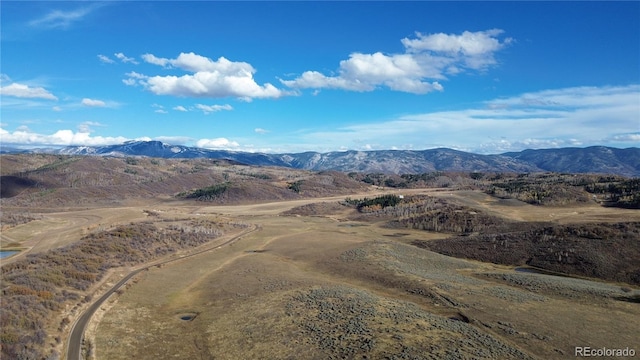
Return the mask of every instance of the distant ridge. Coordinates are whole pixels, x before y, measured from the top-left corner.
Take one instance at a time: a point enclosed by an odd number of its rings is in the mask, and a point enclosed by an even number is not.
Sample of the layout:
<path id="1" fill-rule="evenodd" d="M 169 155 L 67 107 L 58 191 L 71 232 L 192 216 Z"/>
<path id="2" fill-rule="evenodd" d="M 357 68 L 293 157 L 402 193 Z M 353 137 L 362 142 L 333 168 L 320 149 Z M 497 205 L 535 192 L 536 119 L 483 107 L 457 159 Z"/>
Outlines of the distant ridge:
<path id="1" fill-rule="evenodd" d="M 573 173 L 598 173 L 615 174 L 629 176 L 640 176 L 640 148 L 629 148 L 623 149 L 600 146 L 593 146 L 584 148 L 562 148 L 554 149 L 526 150 L 519 152 L 505 153 L 503 155 L 534 164 L 538 167 L 547 171 Z"/>
<path id="2" fill-rule="evenodd" d="M 400 174 L 439 171 L 517 172 L 540 172 L 591 173 L 612 174 L 633 177 L 640 176 L 640 148 L 635 147 L 623 149 L 600 146 L 581 148 L 567 148 L 532 150 L 527 150 L 496 155 L 484 155 L 443 148 L 416 151 L 406 150 L 351 151 L 322 153 L 314 152 L 271 154 L 215 150 L 167 144 L 159 141 L 130 141 L 119 145 L 99 146 L 71 146 L 58 149 L 48 149 L 11 151 L 4 148 L 3 153 L 14 152 L 49 153 L 71 155 L 113 156 L 117 157 L 138 156 L 165 158 L 199 158 L 226 159 L 249 165 L 268 166 L 279 166 L 316 171 L 331 170 L 346 172 L 375 172 Z"/>

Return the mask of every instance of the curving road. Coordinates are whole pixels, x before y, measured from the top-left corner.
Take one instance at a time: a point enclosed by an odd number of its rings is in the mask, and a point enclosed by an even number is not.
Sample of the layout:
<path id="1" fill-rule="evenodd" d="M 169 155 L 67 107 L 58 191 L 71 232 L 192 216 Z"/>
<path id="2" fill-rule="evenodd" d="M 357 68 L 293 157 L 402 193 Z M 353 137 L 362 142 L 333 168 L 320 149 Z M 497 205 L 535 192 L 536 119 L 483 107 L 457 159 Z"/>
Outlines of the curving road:
<path id="1" fill-rule="evenodd" d="M 135 275 L 147 268 L 142 268 L 131 272 L 109 290 L 101 297 L 92 304 L 80 317 L 74 324 L 69 339 L 67 357 L 68 360 L 82 360 L 81 352 L 83 335 L 86 327 L 95 312 L 110 296 Z"/>
<path id="2" fill-rule="evenodd" d="M 133 271 L 129 273 L 91 305 L 85 311 L 72 326 L 68 342 L 67 351 L 67 360 L 82 360 L 83 358 L 81 354 L 83 335 L 86 328 L 92 316 L 103 303 L 116 291 L 138 273 L 142 271 L 158 265 L 164 264 L 194 256 L 210 251 L 215 250 L 232 243 L 244 236 L 259 229 L 255 224 L 253 227 L 234 236 L 225 242 L 213 248 L 206 249 L 189 255 L 152 264 Z"/>

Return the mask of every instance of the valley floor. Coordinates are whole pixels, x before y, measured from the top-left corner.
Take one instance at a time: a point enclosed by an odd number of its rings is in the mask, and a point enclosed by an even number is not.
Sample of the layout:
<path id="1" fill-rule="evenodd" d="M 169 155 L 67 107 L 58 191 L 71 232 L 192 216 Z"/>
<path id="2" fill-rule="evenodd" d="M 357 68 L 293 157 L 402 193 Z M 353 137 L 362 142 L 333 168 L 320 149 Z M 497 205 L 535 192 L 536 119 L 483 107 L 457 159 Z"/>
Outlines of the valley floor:
<path id="1" fill-rule="evenodd" d="M 60 341 L 56 334 L 68 336 L 81 312 L 133 270 L 144 268 L 123 288 L 111 295 L 92 317 L 84 335 L 84 354 L 91 359 L 482 359 L 559 359 L 575 357 L 576 348 L 632 349 L 640 356 L 640 314 L 640 289 L 626 284 L 522 272 L 513 267 L 449 257 L 413 245 L 450 237 L 446 234 L 385 226 L 386 221 L 354 216 L 354 209 L 337 204 L 345 195 L 321 198 L 239 205 L 212 206 L 205 202 L 171 200 L 167 198 L 126 201 L 115 206 L 29 209 L 36 219 L 27 223 L 2 230 L 2 245 L 23 249 L 22 253 L 2 260 L 3 265 L 76 242 L 83 236 L 133 222 L 185 225 L 205 220 L 244 225 L 209 243 L 155 259 L 154 263 L 110 269 L 104 278 L 82 293 L 95 299 L 66 305 L 59 318 L 51 320 L 48 343 L 60 354 L 66 354 L 67 341 Z M 558 224 L 598 222 L 640 221 L 639 211 L 600 207 L 596 203 L 562 207 L 533 206 L 513 199 L 497 199 L 481 192 L 440 189 L 372 190 L 351 197 L 370 197 L 385 193 L 410 195 L 426 194 L 513 221 L 546 221 Z M 72 326 L 57 324 L 67 316 Z M 288 210 L 311 204 L 317 205 L 297 211 Z"/>
<path id="2" fill-rule="evenodd" d="M 640 291 L 621 284 L 520 272 L 510 267 L 446 257 L 411 245 L 414 240 L 428 241 L 446 235 L 414 230 L 385 228 L 376 223 L 348 220 L 346 211 L 318 216 L 282 216 L 283 210 L 316 200 L 237 206 L 183 206 L 164 210 L 191 216 L 224 216 L 255 226 L 259 229 L 226 246 L 180 261 L 153 268 L 141 273 L 127 290 L 111 297 L 93 319 L 85 336 L 93 359 L 249 359 L 382 359 L 455 359 L 488 358 L 546 359 L 574 357 L 576 347 L 619 349 L 632 348 L 639 353 L 640 307 L 637 302 L 625 301 Z M 493 204 L 494 212 L 523 217 L 601 218 L 608 209 L 598 208 L 541 210 L 533 207 L 507 211 L 512 204 Z M 480 207 L 488 207 L 485 195 L 440 192 L 438 196 L 456 197 Z"/>

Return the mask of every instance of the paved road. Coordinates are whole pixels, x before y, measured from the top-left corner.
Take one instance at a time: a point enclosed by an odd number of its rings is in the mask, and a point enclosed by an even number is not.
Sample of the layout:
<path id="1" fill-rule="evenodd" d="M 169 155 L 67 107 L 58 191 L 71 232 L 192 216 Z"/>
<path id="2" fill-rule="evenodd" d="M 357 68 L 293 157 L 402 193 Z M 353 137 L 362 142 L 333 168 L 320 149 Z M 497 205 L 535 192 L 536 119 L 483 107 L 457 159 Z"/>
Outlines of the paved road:
<path id="1" fill-rule="evenodd" d="M 140 272 L 154 266 L 164 264 L 198 255 L 202 253 L 218 249 L 223 246 L 228 245 L 240 239 L 242 237 L 259 229 L 255 225 L 252 229 L 246 230 L 223 243 L 213 248 L 204 250 L 185 256 L 168 260 L 150 265 L 133 271 L 128 274 L 91 305 L 78 319 L 72 326 L 67 349 L 67 360 L 83 360 L 81 353 L 83 336 L 86 327 L 93 315 L 102 304 L 116 291 L 134 276 Z"/>
<path id="2" fill-rule="evenodd" d="M 83 335 L 86 327 L 92 316 L 103 303 L 110 296 L 135 275 L 147 268 L 141 268 L 130 273 L 126 276 L 89 307 L 75 323 L 71 332 L 69 340 L 67 356 L 67 360 L 82 360 L 81 352 Z"/>

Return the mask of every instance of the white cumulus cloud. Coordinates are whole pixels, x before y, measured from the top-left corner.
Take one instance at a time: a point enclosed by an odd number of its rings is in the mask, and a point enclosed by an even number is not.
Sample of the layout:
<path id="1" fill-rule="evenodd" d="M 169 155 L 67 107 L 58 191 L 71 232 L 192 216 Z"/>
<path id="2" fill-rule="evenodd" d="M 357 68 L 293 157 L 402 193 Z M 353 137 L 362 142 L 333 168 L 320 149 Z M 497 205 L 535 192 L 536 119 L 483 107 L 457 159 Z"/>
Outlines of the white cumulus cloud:
<path id="1" fill-rule="evenodd" d="M 92 127 L 103 127 L 104 125 L 100 123 L 96 122 L 86 121 L 78 125 L 78 129 L 80 133 L 89 133 L 93 132 Z"/>
<path id="2" fill-rule="evenodd" d="M 106 105 L 105 101 L 87 98 L 83 98 L 81 102 L 83 104 L 82 105 L 90 107 L 105 107 Z"/>
<path id="3" fill-rule="evenodd" d="M 107 56 L 100 54 L 96 56 L 98 57 L 98 58 L 101 62 L 111 64 L 116 62 Z"/>
<path id="4" fill-rule="evenodd" d="M 183 106 L 180 105 L 178 106 L 173 107 L 173 111 L 174 110 L 182 112 L 187 112 L 188 110 Z"/>
<path id="5" fill-rule="evenodd" d="M 224 110 L 229 111 L 233 109 L 231 105 L 227 104 L 223 105 L 210 105 L 196 104 L 195 107 L 200 110 L 201 110 L 206 114 L 207 114 Z"/>
<path id="6" fill-rule="evenodd" d="M 410 39 L 406 38 L 402 39 L 403 45 L 411 52 L 420 52 L 425 50 L 435 52 L 439 52 L 453 54 L 462 54 L 470 56 L 474 56 L 486 54 L 490 54 L 502 48 L 507 44 L 513 41 L 510 37 L 501 42 L 495 37 L 502 34 L 505 31 L 498 29 L 490 29 L 492 30 L 474 32 L 464 31 L 461 35 L 439 33 L 435 34 L 425 35 L 416 32 L 417 39 Z"/>
<path id="7" fill-rule="evenodd" d="M 204 148 L 209 149 L 233 149 L 237 148 L 241 145 L 234 141 L 230 141 L 229 139 L 223 138 L 215 138 L 213 139 L 201 139 L 196 142 L 196 147 Z"/>
<path id="8" fill-rule="evenodd" d="M 437 81 L 447 79 L 447 75 L 454 75 L 462 72 L 466 69 L 483 70 L 497 63 L 493 54 L 513 41 L 510 37 L 503 40 L 498 38 L 504 31 L 494 29 L 485 31 L 472 32 L 466 31 L 459 35 L 442 33 L 426 35 L 417 33 L 415 40 L 406 38 L 401 40 L 406 52 L 398 54 L 387 54 L 376 52 L 372 54 L 352 53 L 347 60 L 341 61 L 336 76 L 328 76 L 316 71 L 306 71 L 293 80 L 279 80 L 286 86 L 298 89 L 311 88 L 315 89 L 328 88 L 356 91 L 372 91 L 379 87 L 385 87 L 397 91 L 420 94 L 443 90 L 443 86 Z"/>
<path id="9" fill-rule="evenodd" d="M 27 85 L 17 83 L 13 83 L 6 86 L 0 87 L 0 95 L 7 96 L 22 98 L 37 98 L 51 100 L 58 100 L 58 98 L 48 91 L 42 87 L 31 87 Z"/>
<path id="10" fill-rule="evenodd" d="M 288 94 L 269 83 L 259 85 L 253 77 L 256 71 L 251 65 L 245 62 L 235 62 L 222 57 L 215 61 L 209 58 L 193 53 L 181 53 L 176 59 L 161 58 L 151 54 L 142 55 L 143 61 L 168 68 L 176 68 L 187 72 L 187 74 L 173 75 L 162 75 L 150 76 L 133 72 L 127 74 L 128 78 L 122 81 L 128 85 L 141 85 L 153 93 L 159 95 L 169 95 L 183 97 L 214 98 L 235 97 L 249 101 L 255 98 L 277 98 Z"/>
<path id="11" fill-rule="evenodd" d="M 120 53 L 116 53 L 113 55 L 124 63 L 128 63 L 137 64 L 139 63 L 133 58 L 128 57 L 121 52 Z"/>
<path id="12" fill-rule="evenodd" d="M 159 58 L 153 55 L 154 54 L 148 54 L 148 53 L 142 55 L 142 59 L 146 62 L 152 64 L 167 67 L 171 64 L 171 60 L 169 59 L 163 58 Z"/>
<path id="13" fill-rule="evenodd" d="M 596 145 L 637 146 L 640 139 L 640 124 L 638 115 L 640 111 L 640 85 L 629 86 L 579 87 L 544 90 L 505 98 L 499 98 L 464 109 L 407 115 L 385 121 L 352 125 L 331 131 L 304 133 L 297 135 L 303 143 L 322 144 L 331 148 L 345 147 L 364 149 L 363 143 L 377 149 L 388 149 L 394 146 L 405 149 L 415 148 L 420 149 L 442 147 L 484 153 L 497 153 L 522 150 L 528 148 L 547 148 Z"/>

